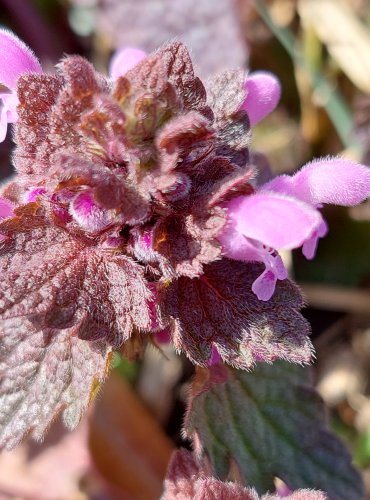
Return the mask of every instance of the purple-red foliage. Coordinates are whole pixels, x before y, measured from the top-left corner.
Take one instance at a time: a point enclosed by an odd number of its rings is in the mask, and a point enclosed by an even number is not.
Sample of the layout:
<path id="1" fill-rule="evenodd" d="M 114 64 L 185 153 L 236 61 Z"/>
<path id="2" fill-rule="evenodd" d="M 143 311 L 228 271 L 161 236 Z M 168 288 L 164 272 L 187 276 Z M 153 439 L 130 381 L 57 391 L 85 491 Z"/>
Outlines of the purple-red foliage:
<path id="1" fill-rule="evenodd" d="M 27 74 L 18 79 L 19 119 L 15 131 L 16 147 L 14 160 L 18 175 L 1 193 L 15 206 L 15 216 L 0 223 L 0 233 L 5 236 L 0 249 L 2 280 L 0 288 L 1 336 L 0 443 L 11 448 L 29 432 L 39 438 L 55 416 L 63 410 L 66 424 L 73 428 L 104 378 L 111 350 L 132 337 L 169 328 L 176 348 L 186 354 L 196 364 L 207 366 L 213 346 L 217 348 L 224 361 L 240 368 L 249 368 L 256 361 L 271 361 L 281 358 L 301 363 L 309 362 L 311 350 L 306 323 L 297 311 L 303 305 L 298 289 L 287 280 L 279 284 L 274 299 L 262 303 L 250 291 L 251 284 L 261 270 L 259 264 L 232 262 L 222 256 L 221 246 L 216 237 L 225 223 L 224 201 L 239 195 L 252 193 L 251 170 L 248 165 L 249 123 L 247 113 L 239 109 L 245 97 L 243 72 L 226 72 L 213 80 L 207 93 L 203 83 L 195 76 L 187 49 L 179 41 L 163 47 L 113 82 L 98 74 L 85 59 L 75 56 L 66 58 L 57 66 L 57 75 Z"/>
<path id="2" fill-rule="evenodd" d="M 164 492 L 160 500 L 229 500 L 233 498 L 240 500 L 278 500 L 282 497 L 278 494 L 267 494 L 260 497 L 254 488 L 246 487 L 238 482 L 222 481 L 209 475 L 201 464 L 198 463 L 194 454 L 186 450 L 182 449 L 174 452 L 167 473 Z M 326 500 L 326 495 L 319 491 L 315 491 L 305 489 L 296 491 L 283 497 L 289 500 Z"/>

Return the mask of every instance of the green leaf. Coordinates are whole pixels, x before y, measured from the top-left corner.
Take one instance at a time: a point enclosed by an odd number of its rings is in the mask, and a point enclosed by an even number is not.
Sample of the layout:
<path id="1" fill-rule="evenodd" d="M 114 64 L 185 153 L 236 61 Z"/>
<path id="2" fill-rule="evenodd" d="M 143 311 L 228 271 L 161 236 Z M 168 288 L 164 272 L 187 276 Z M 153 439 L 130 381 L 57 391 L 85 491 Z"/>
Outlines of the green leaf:
<path id="1" fill-rule="evenodd" d="M 199 381 L 202 376 L 196 378 L 185 424 L 186 433 L 193 438 L 195 443 L 201 442 L 203 456 L 207 456 L 213 466 L 215 475 L 223 479 L 228 478 L 230 467 L 235 462 L 239 467 L 242 478 L 249 486 L 254 486 L 260 494 L 274 489 L 273 477 L 280 477 L 291 489 L 304 488 L 315 488 L 326 492 L 331 500 L 359 500 L 364 498 L 363 484 L 360 476 L 351 464 L 351 458 L 345 447 L 337 437 L 329 431 L 326 425 L 325 411 L 322 401 L 307 380 L 307 372 L 300 367 L 283 362 L 275 362 L 273 366 L 261 363 L 252 373 L 239 370 L 230 370 L 228 379 L 225 383 L 212 384 L 212 374 L 207 381 Z"/>

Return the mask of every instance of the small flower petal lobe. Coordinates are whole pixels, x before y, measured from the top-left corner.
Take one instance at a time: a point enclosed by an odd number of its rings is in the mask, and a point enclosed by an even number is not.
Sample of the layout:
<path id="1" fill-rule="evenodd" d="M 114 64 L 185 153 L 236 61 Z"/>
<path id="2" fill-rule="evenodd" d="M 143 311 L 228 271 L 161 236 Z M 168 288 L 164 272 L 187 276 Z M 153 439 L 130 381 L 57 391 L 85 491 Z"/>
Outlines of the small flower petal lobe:
<path id="1" fill-rule="evenodd" d="M 228 212 L 229 218 L 236 222 L 236 230 L 246 237 L 260 242 L 275 249 L 291 249 L 300 247 L 303 243 L 313 232 L 321 222 L 321 217 L 318 211 L 303 203 L 298 200 L 275 193 L 264 192 L 260 192 L 250 196 L 234 198 L 228 205 Z"/>
<path id="2" fill-rule="evenodd" d="M 261 72 L 254 72 L 247 77 L 245 84 L 247 95 L 242 107 L 248 114 L 251 125 L 254 125 L 263 119 L 275 109 L 280 99 L 281 93 L 281 89 L 279 81 L 272 73 L 260 71 Z"/>
<path id="3" fill-rule="evenodd" d="M 36 57 L 28 46 L 11 32 L 4 29 L 0 29 L 0 82 L 12 90 L 15 88 L 18 77 L 22 74 L 27 73 L 41 73 L 42 71 L 41 65 Z"/>
<path id="4" fill-rule="evenodd" d="M 109 67 L 109 74 L 112 79 L 116 79 L 121 76 L 122 76 L 135 66 L 146 57 L 146 53 L 140 49 L 136 48 L 131 48 L 127 47 L 120 50 L 115 53 L 111 60 Z"/>

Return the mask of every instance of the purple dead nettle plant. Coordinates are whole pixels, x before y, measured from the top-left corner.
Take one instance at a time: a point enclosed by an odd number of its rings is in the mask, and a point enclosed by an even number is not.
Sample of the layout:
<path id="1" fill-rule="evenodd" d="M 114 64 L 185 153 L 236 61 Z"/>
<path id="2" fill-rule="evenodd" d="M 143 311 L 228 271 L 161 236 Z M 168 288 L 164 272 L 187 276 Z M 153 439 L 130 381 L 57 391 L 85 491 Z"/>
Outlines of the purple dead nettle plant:
<path id="1" fill-rule="evenodd" d="M 45 74 L 32 52 L 11 33 L 0 29 L 1 130 L 3 139 L 8 123 L 14 123 L 15 148 L 13 159 L 17 175 L 1 189 L 1 334 L 0 443 L 10 449 L 28 435 L 39 439 L 60 411 L 68 428 L 75 427 L 106 376 L 113 349 L 141 353 L 147 344 L 168 333 L 177 351 L 185 354 L 196 366 L 205 367 L 221 362 L 237 369 L 248 370 L 257 362 L 281 359 L 301 364 L 310 363 L 312 352 L 308 325 L 299 312 L 303 302 L 298 288 L 289 279 L 278 250 L 303 247 L 304 256 L 313 258 L 318 240 L 328 231 L 319 209 L 327 202 L 351 207 L 365 199 L 370 193 L 370 174 L 368 168 L 344 159 L 328 158 L 310 163 L 292 176 L 279 176 L 260 186 L 249 148 L 250 127 L 272 111 L 280 98 L 280 85 L 272 75 L 261 72 L 245 76 L 244 70 L 226 71 L 204 85 L 194 74 L 188 51 L 180 42 L 169 43 L 150 55 L 136 49 L 127 49 L 114 57 L 108 78 L 96 72 L 89 62 L 80 56 L 67 56 L 57 65 L 55 74 Z"/>

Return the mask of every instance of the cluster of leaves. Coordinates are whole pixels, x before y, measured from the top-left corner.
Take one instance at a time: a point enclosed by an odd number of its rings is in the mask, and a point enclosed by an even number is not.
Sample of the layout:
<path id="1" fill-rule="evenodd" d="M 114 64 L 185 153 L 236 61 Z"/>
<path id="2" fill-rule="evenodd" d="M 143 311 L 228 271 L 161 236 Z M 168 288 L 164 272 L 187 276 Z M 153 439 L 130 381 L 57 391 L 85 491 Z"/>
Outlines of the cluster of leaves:
<path id="1" fill-rule="evenodd" d="M 325 489 L 334 499 L 362 497 L 361 483 L 343 447 L 323 429 L 321 406 L 313 392 L 301 383 L 301 373 L 285 365 L 272 371 L 263 364 L 252 375 L 244 373 L 257 362 L 281 359 L 302 364 L 309 362 L 312 354 L 308 325 L 298 311 L 304 305 L 298 288 L 288 280 L 278 281 L 274 296 L 267 302 L 258 301 L 250 287 L 261 271 L 259 264 L 233 261 L 224 258 L 217 236 L 225 223 L 224 203 L 239 195 L 253 193 L 249 163 L 249 119 L 241 107 L 245 99 L 244 72 L 228 70 L 211 81 L 207 89 L 195 75 L 189 55 L 182 43 L 172 43 L 151 55 L 113 83 L 97 73 L 85 59 L 70 56 L 60 63 L 56 75 L 30 74 L 18 79 L 19 119 L 16 128 L 15 179 L 3 189 L 2 196 L 15 206 L 13 216 L 0 223 L 0 266 L 3 278 L 0 287 L 1 330 L 0 445 L 11 449 L 29 434 L 39 439 L 60 411 L 68 428 L 75 427 L 106 376 L 112 351 L 128 345 L 143 347 L 164 329 L 169 330 L 174 346 L 212 378 L 203 383 L 196 378 L 186 420 L 186 432 L 194 440 L 196 456 L 180 454 L 191 465 L 185 478 L 192 478 L 200 489 L 199 498 L 210 491 L 219 498 L 233 494 L 253 500 L 270 488 L 276 475 L 293 487 L 315 487 Z M 241 482 L 254 485 L 258 492 L 220 481 L 229 479 L 231 462 L 235 465 Z M 229 368 L 224 373 L 219 366 L 208 369 L 214 348 Z M 171 469 L 166 489 L 177 488 L 171 482 Z M 189 490 L 190 498 L 198 498 L 196 490 Z M 335 482 L 328 477 L 335 473 Z"/>
<path id="2" fill-rule="evenodd" d="M 4 238 L 1 244 L 1 330 L 2 334 L 1 443 L 8 447 L 15 446 L 28 432 L 39 438 L 58 412 L 64 409 L 64 419 L 68 427 L 74 427 L 106 373 L 111 351 L 126 342 L 149 341 L 153 332 L 170 328 L 175 346 L 198 365 L 207 366 L 214 345 L 224 361 L 238 368 L 250 368 L 256 359 L 270 361 L 279 358 L 308 363 L 311 353 L 307 324 L 297 311 L 303 305 L 298 291 L 288 280 L 281 283 L 273 299 L 266 303 L 259 302 L 249 289 L 259 265 L 232 262 L 223 258 L 216 238 L 226 219 L 221 205 L 232 197 L 253 191 L 248 164 L 249 123 L 246 112 L 239 109 L 245 97 L 243 71 L 228 71 L 214 79 L 207 91 L 194 73 L 188 52 L 181 43 L 172 43 L 149 56 L 113 84 L 98 74 L 86 60 L 76 56 L 61 61 L 56 75 L 33 74 L 23 76 L 18 80 L 19 118 L 16 129 L 15 165 L 18 175 L 3 191 L 3 196 L 15 204 L 14 216 L 2 222 L 0 231 Z"/>

